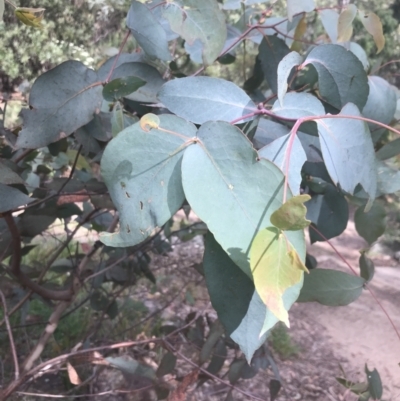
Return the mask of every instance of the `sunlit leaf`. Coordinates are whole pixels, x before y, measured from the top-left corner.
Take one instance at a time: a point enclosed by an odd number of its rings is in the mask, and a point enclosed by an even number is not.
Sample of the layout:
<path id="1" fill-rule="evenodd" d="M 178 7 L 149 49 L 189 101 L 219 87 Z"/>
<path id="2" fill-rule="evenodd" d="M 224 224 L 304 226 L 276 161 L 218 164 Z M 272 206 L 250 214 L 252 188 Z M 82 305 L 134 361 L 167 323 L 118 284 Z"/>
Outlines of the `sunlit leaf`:
<path id="1" fill-rule="evenodd" d="M 304 205 L 304 203 L 312 198 L 309 195 L 305 194 L 296 196 L 290 199 L 286 202 L 277 210 L 272 214 L 270 219 L 272 224 L 276 227 L 282 230 L 300 230 L 308 227 L 311 221 L 306 219 L 307 208 Z"/>
<path id="2" fill-rule="evenodd" d="M 256 236 L 252 244 L 250 252 L 250 263 L 255 287 L 262 300 L 269 309 L 279 320 L 284 322 L 289 328 L 289 322 L 288 313 L 284 306 L 283 297 L 284 292 L 289 288 L 300 282 L 304 271 L 308 271 L 304 264 L 303 264 L 292 246 L 281 231 L 273 227 L 269 227 L 259 232 Z"/>
<path id="3" fill-rule="evenodd" d="M 385 37 L 384 37 L 382 24 L 380 19 L 375 13 L 368 11 L 360 11 L 360 19 L 364 26 L 367 31 L 372 35 L 374 40 L 377 47 L 377 53 L 380 53 L 383 49 L 385 45 Z"/>

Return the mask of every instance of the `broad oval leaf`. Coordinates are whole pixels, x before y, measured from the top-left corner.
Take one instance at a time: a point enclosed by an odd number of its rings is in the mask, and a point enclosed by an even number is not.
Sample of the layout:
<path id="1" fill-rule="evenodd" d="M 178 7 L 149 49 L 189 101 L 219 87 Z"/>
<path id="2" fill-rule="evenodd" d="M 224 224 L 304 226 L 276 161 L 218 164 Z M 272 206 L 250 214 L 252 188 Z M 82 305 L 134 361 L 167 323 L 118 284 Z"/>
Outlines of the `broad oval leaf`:
<path id="1" fill-rule="evenodd" d="M 284 102 L 283 106 L 278 99 L 274 104 L 272 110 L 275 114 L 279 116 L 296 120 L 302 117 L 312 116 L 325 115 L 325 110 L 321 102 L 314 96 L 308 93 L 303 93 L 291 92 L 284 95 Z"/>
<path id="2" fill-rule="evenodd" d="M 140 102 L 153 103 L 157 102 L 157 93 L 165 82 L 158 71 L 153 67 L 144 63 L 134 62 L 124 63 L 115 69 L 112 78 L 114 79 L 135 76 L 146 82 L 146 84 L 131 94 L 126 96 L 126 98 L 135 101 Z"/>
<path id="3" fill-rule="evenodd" d="M 25 183 L 23 179 L 13 170 L 17 170 L 17 165 L 12 162 L 8 160 L 1 160 L 0 158 L 0 183 L 3 184 L 7 185 L 12 184 L 21 184 L 23 185 Z"/>
<path id="4" fill-rule="evenodd" d="M 303 64 L 305 66 L 311 63 L 317 71 L 319 78 L 319 91 L 322 98 L 337 109 L 341 109 L 345 104 L 351 102 L 358 106 L 359 110 L 363 108 L 367 101 L 369 90 L 367 75 L 362 64 L 354 54 L 339 45 L 329 44 L 317 46 L 311 50 Z"/>
<path id="5" fill-rule="evenodd" d="M 138 89 L 147 83 L 143 80 L 134 76 L 127 77 L 119 78 L 115 79 L 104 86 L 103 91 L 103 98 L 106 100 L 111 102 L 121 98 L 129 95 L 134 92 Z"/>
<path id="6" fill-rule="evenodd" d="M 100 109 L 102 100 L 102 88 L 99 81 L 97 86 L 98 74 L 80 62 L 76 61 L 67 61 L 40 76 L 33 85 L 29 98 L 29 102 L 32 109 L 22 109 L 23 127 L 20 133 L 16 144 L 17 148 L 40 148 L 70 135 L 79 128 L 90 122 Z"/>
<path id="7" fill-rule="evenodd" d="M 277 77 L 277 93 L 278 99 L 281 105 L 284 105 L 283 100 L 288 88 L 288 84 L 287 81 L 291 72 L 293 68 L 301 64 L 303 59 L 299 53 L 293 51 L 285 56 L 278 64 Z"/>
<path id="8" fill-rule="evenodd" d="M 390 124 L 395 115 L 397 104 L 397 100 L 396 93 L 392 86 L 388 82 L 382 78 L 377 76 L 368 76 L 369 94 L 367 102 L 362 110 L 362 115 L 373 120 L 386 124 Z M 371 131 L 382 128 L 374 124 L 368 122 Z"/>
<path id="9" fill-rule="evenodd" d="M 275 93 L 277 93 L 278 87 L 278 66 L 281 61 L 290 53 L 290 51 L 284 40 L 281 39 L 276 36 L 264 36 L 259 47 L 259 52 L 258 57 L 260 60 L 265 79 L 266 79 L 271 90 Z"/>
<path id="10" fill-rule="evenodd" d="M 339 15 L 337 11 L 332 9 L 323 9 L 318 11 L 320 18 L 323 26 L 332 43 L 334 44 L 337 42 L 338 32 L 338 25 Z"/>
<path id="11" fill-rule="evenodd" d="M 377 47 L 377 53 L 380 53 L 383 49 L 385 45 L 385 37 L 383 33 L 383 29 L 381 20 L 376 14 L 372 12 L 360 11 L 360 19 L 365 28 L 373 37 L 375 43 Z"/>
<path id="12" fill-rule="evenodd" d="M 375 198 L 377 190 L 377 179 L 375 171 L 375 155 L 370 133 L 367 124 L 363 121 L 343 117 L 345 118 L 329 118 L 317 120 L 322 153 L 326 167 L 332 180 L 336 184 L 340 184 L 341 188 L 352 195 L 356 187 L 360 183 L 372 201 Z M 343 108 L 338 116 L 353 116 L 360 117 L 361 115 L 358 109 L 354 104 L 348 103 Z"/>
<path id="13" fill-rule="evenodd" d="M 262 300 L 268 308 L 279 320 L 284 322 L 289 328 L 290 327 L 288 313 L 283 302 L 283 294 L 289 288 L 301 282 L 304 271 L 308 271 L 296 252 L 281 230 L 274 227 L 269 227 L 258 232 L 252 244 L 250 254 L 250 261 L 255 287 Z"/>
<path id="14" fill-rule="evenodd" d="M 360 296 L 366 281 L 362 278 L 339 271 L 328 269 L 312 269 L 309 274 L 304 276 L 304 283 L 297 301 L 300 302 L 312 302 L 314 301 L 327 306 L 342 306 L 350 304 Z"/>
<path id="15" fill-rule="evenodd" d="M 153 233 L 154 229 L 166 223 L 181 206 L 184 200 L 180 168 L 183 150 L 186 142 L 196 135 L 196 127 L 186 121 L 171 115 L 161 115 L 159 127 L 146 131 L 137 123 L 127 128 L 109 143 L 104 152 L 101 163 L 101 171 L 105 182 L 110 192 L 111 197 L 120 214 L 120 231 L 113 234 L 102 233 L 101 240 L 106 244 L 110 246 L 122 247 L 134 245 L 141 242 Z"/>
<path id="16" fill-rule="evenodd" d="M 15 209 L 20 206 L 28 204 L 34 201 L 35 199 L 30 197 L 26 195 L 22 192 L 17 189 L 0 183 L 0 200 L 1 198 L 0 207 L 0 213 L 2 213 Z"/>
<path id="17" fill-rule="evenodd" d="M 166 33 L 156 18 L 146 6 L 146 5 L 135 0 L 133 0 L 127 16 L 127 20 L 126 22 L 127 26 L 130 30 L 138 43 L 149 57 L 167 61 L 171 60 L 171 55 L 168 48 L 168 43 Z"/>
<path id="18" fill-rule="evenodd" d="M 188 78 L 174 79 L 164 84 L 158 94 L 158 99 L 172 112 L 179 116 L 199 125 L 211 120 L 220 120 L 229 122 L 240 118 L 257 110 L 256 106 L 247 94 L 237 86 L 231 82 L 219 78 L 203 77 L 186 77 Z M 237 121 L 241 123 L 248 120 L 247 118 Z"/>
<path id="19" fill-rule="evenodd" d="M 372 206 L 370 210 L 366 212 L 364 206 L 360 207 L 356 210 L 354 218 L 355 224 L 356 229 L 359 235 L 365 239 L 368 243 L 370 245 L 378 239 L 385 232 L 386 226 L 386 212 L 384 207 L 378 203 L 375 202 Z"/>
<path id="20" fill-rule="evenodd" d="M 307 194 L 295 196 L 286 202 L 277 210 L 271 215 L 271 223 L 276 227 L 282 230 L 290 230 L 292 231 L 301 230 L 309 226 L 311 221 L 306 219 L 307 208 L 303 204 L 312 198 Z"/>
<path id="21" fill-rule="evenodd" d="M 224 46 L 227 35 L 227 31 L 225 21 L 225 17 L 218 4 L 215 0 L 204 0 L 200 1 L 194 0 L 173 0 L 167 2 L 163 12 L 163 17 L 169 21 L 171 29 L 182 37 L 187 42 L 191 45 L 196 41 L 202 42 L 202 57 L 205 65 L 210 65 L 216 60 Z"/>
<path id="22" fill-rule="evenodd" d="M 301 172 L 302 167 L 307 158 L 301 142 L 296 134 L 291 145 L 290 143 L 291 139 L 290 138 L 291 134 L 288 134 L 275 140 L 259 150 L 259 156 L 271 161 L 279 167 L 285 176 L 288 171 L 288 182 L 293 194 L 295 195 L 299 194 L 301 181 L 302 181 Z"/>
<path id="23" fill-rule="evenodd" d="M 99 80 L 103 82 L 105 81 L 111 71 L 112 68 L 114 68 L 114 72 L 116 68 L 125 63 L 136 62 L 142 62 L 144 57 L 144 52 L 136 52 L 132 53 L 122 53 L 118 58 L 114 67 L 115 60 L 118 56 L 114 56 L 105 61 L 100 67 L 98 71 Z M 110 78 L 114 78 L 113 74 Z"/>
<path id="24" fill-rule="evenodd" d="M 247 274 L 251 277 L 250 267 L 248 258 L 252 241 L 259 230 L 270 225 L 270 215 L 283 204 L 283 187 L 284 177 L 282 172 L 272 163 L 264 159 L 257 161 L 258 157 L 250 142 L 237 127 L 223 122 L 208 122 L 201 126 L 197 135 L 197 142 L 186 149 L 182 164 L 182 178 L 186 198 L 193 210 L 206 224 L 217 240 L 232 259 Z M 287 232 L 289 239 L 304 260 L 305 255 L 304 242 L 304 235 L 302 231 Z M 287 197 L 291 197 L 290 190 Z"/>
<path id="25" fill-rule="evenodd" d="M 296 14 L 303 12 L 310 12 L 314 10 L 315 9 L 315 5 L 314 0 L 287 0 L 287 12 L 289 21 L 291 21 Z"/>

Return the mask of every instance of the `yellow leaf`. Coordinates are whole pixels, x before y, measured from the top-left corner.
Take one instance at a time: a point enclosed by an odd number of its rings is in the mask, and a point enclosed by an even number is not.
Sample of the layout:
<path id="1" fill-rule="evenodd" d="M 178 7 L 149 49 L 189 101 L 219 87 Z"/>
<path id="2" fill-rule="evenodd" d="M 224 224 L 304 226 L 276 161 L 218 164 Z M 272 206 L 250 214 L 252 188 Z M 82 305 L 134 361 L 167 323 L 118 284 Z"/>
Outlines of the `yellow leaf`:
<path id="1" fill-rule="evenodd" d="M 152 128 L 158 128 L 160 123 L 160 120 L 158 116 L 154 114 L 150 113 L 149 113 L 145 115 L 140 119 L 140 126 L 145 132 L 149 132 Z"/>
<path id="2" fill-rule="evenodd" d="M 385 38 L 383 34 L 383 28 L 380 19 L 376 14 L 372 12 L 360 11 L 360 18 L 365 28 L 373 37 L 375 43 L 377 47 L 377 53 L 381 52 L 385 45 Z"/>
<path id="3" fill-rule="evenodd" d="M 304 204 L 312 198 L 307 194 L 303 194 L 291 198 L 272 214 L 270 218 L 271 223 L 276 227 L 282 230 L 288 230 L 292 231 L 301 230 L 309 226 L 311 221 L 306 219 L 307 210 Z"/>
<path id="4" fill-rule="evenodd" d="M 342 11 L 339 17 L 338 22 L 338 42 L 345 42 L 350 40 L 353 32 L 353 23 L 354 19 L 357 14 L 357 8 L 354 4 L 349 4 L 346 9 Z"/>
<path id="5" fill-rule="evenodd" d="M 23 23 L 28 26 L 30 26 L 36 28 L 42 29 L 43 26 L 42 26 L 41 22 L 43 19 L 45 9 L 43 8 L 33 8 L 17 7 L 15 10 L 15 14 L 18 19 Z"/>
<path id="6" fill-rule="evenodd" d="M 294 41 L 291 47 L 292 52 L 293 51 L 301 51 L 302 47 L 302 43 L 300 42 L 306 32 L 307 28 L 307 24 L 305 14 L 302 19 L 299 22 L 296 28 L 294 35 Z"/>
<path id="7" fill-rule="evenodd" d="M 289 320 L 288 313 L 283 302 L 283 296 L 286 290 L 300 282 L 304 271 L 308 271 L 291 244 L 280 230 L 274 227 L 268 227 L 257 234 L 252 244 L 250 252 L 250 264 L 254 282 L 255 288 L 261 299 L 268 308 L 279 320 L 283 322 L 289 327 Z"/>

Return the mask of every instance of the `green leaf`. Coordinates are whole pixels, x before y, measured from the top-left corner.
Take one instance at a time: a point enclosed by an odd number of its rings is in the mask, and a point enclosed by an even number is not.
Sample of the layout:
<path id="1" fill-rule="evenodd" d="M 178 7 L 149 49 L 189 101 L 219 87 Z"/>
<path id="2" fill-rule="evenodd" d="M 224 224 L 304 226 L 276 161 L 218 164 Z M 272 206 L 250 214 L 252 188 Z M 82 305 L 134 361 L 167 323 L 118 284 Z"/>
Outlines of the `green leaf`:
<path id="1" fill-rule="evenodd" d="M 124 63 L 114 70 L 113 79 L 135 76 L 146 82 L 146 84 L 134 92 L 126 96 L 126 98 L 137 102 L 156 103 L 157 101 L 157 93 L 165 82 L 158 71 L 153 67 L 144 63 L 134 62 L 129 63 Z"/>
<path id="2" fill-rule="evenodd" d="M 196 135 L 196 127 L 189 123 L 175 116 L 169 115 L 161 115 L 159 127 L 151 129 L 147 127 L 148 131 L 142 129 L 140 123 L 136 123 L 123 131 L 109 143 L 104 152 L 101 163 L 101 169 L 104 180 L 110 192 L 111 197 L 120 214 L 120 232 L 112 234 L 102 233 L 101 240 L 107 245 L 120 247 L 131 246 L 141 242 L 152 234 L 153 230 L 164 225 L 181 206 L 184 200 L 181 178 L 180 166 L 184 147 L 186 142 Z"/>
<path id="3" fill-rule="evenodd" d="M 313 47 L 302 66 L 312 64 L 317 71 L 319 78 L 319 92 L 322 98 L 328 103 L 340 110 L 346 104 L 350 102 L 355 104 L 360 110 L 364 107 L 367 101 L 369 90 L 367 76 L 362 64 L 354 54 L 339 45 L 329 44 Z M 337 63 L 340 59 L 340 64 Z"/>
<path id="4" fill-rule="evenodd" d="M 323 9 L 318 11 L 320 18 L 323 26 L 332 43 L 334 44 L 337 42 L 338 32 L 338 25 L 339 15 L 337 11 L 332 9 Z"/>
<path id="5" fill-rule="evenodd" d="M 377 370 L 375 368 L 373 371 L 369 371 L 369 370 L 366 364 L 365 367 L 365 372 L 367 376 L 368 384 L 368 389 L 372 398 L 375 400 L 381 400 L 383 392 L 383 389 L 381 379 L 379 374 Z"/>
<path id="6" fill-rule="evenodd" d="M 205 236 L 205 250 L 203 263 L 207 286 L 213 306 L 217 313 L 220 320 L 226 329 L 228 334 L 240 346 L 249 364 L 255 351 L 265 342 L 268 332 L 279 320 L 266 308 L 255 289 L 253 282 L 228 256 L 210 233 Z M 288 311 L 298 296 L 302 283 L 288 289 L 284 295 L 284 304 Z"/>
<path id="7" fill-rule="evenodd" d="M 20 133 L 16 144 L 17 148 L 28 148 L 33 149 L 42 147 L 68 136 L 78 129 L 91 121 L 100 108 L 102 100 L 101 87 L 93 85 L 98 81 L 97 73 L 77 61 L 67 61 L 40 76 L 33 85 L 29 98 L 31 109 L 22 109 L 23 127 Z"/>
<path id="8" fill-rule="evenodd" d="M 227 348 L 223 339 L 219 339 L 215 347 L 215 350 L 211 360 L 209 364 L 206 369 L 209 372 L 214 375 L 218 374 L 221 369 L 223 368 L 227 355 Z"/>
<path id="9" fill-rule="evenodd" d="M 358 298 L 361 294 L 365 280 L 360 277 L 352 275 L 339 271 L 328 269 L 312 269 L 309 274 L 304 276 L 304 283 L 297 301 L 300 302 L 317 302 L 323 305 L 330 306 L 342 306 L 350 304 Z"/>
<path id="10" fill-rule="evenodd" d="M 156 372 L 156 377 L 160 378 L 165 375 L 169 374 L 175 369 L 177 358 L 174 354 L 173 354 L 169 352 L 164 355 Z"/>
<path id="11" fill-rule="evenodd" d="M 308 271 L 296 252 L 280 230 L 274 227 L 270 227 L 258 232 L 252 244 L 250 254 L 250 261 L 255 287 L 262 300 L 271 312 L 281 321 L 290 327 L 288 313 L 283 302 L 283 294 L 289 288 L 301 282 L 304 271 Z"/>
<path id="12" fill-rule="evenodd" d="M 173 113 L 196 124 L 201 124 L 211 120 L 218 120 L 230 122 L 245 115 L 256 111 L 257 107 L 246 93 L 233 83 L 219 78 L 203 77 L 186 77 L 188 78 L 175 79 L 170 81 L 163 85 L 158 95 L 159 100 Z M 242 123 L 249 119 L 244 119 L 239 122 Z"/>
<path id="13" fill-rule="evenodd" d="M 315 115 L 315 116 L 326 115 L 325 110 L 321 102 L 314 96 L 308 93 L 304 93 L 290 92 L 285 95 L 284 100 L 284 105 L 281 105 L 278 99 L 274 104 L 272 110 L 275 114 L 279 116 L 296 120 L 302 117 L 312 116 Z"/>
<path id="14" fill-rule="evenodd" d="M 340 42 L 346 42 L 350 40 L 353 33 L 353 22 L 357 14 L 357 7 L 353 4 L 348 4 L 346 8 L 341 13 L 338 20 L 338 36 L 337 40 Z"/>
<path id="15" fill-rule="evenodd" d="M 370 64 L 365 50 L 358 44 L 354 42 L 347 42 L 339 44 L 343 46 L 343 47 L 351 51 L 360 61 L 363 65 L 365 71 L 368 72 Z M 368 79 L 370 78 L 369 76 Z"/>
<path id="16" fill-rule="evenodd" d="M 193 210 L 206 224 L 217 240 L 238 266 L 251 278 L 251 274 L 248 257 L 252 241 L 259 230 L 270 225 L 270 215 L 283 204 L 283 185 L 284 177 L 281 171 L 272 163 L 264 159 L 257 161 L 258 157 L 250 142 L 238 128 L 227 123 L 220 122 L 208 122 L 201 126 L 197 134 L 197 142 L 186 149 L 182 164 L 182 173 L 183 185 L 186 197 Z M 304 260 L 305 254 L 303 232 L 287 232 L 289 239 Z M 287 197 L 292 197 L 289 191 Z"/>
<path id="17" fill-rule="evenodd" d="M 287 8 L 288 18 L 290 22 L 293 18 L 293 16 L 299 13 L 304 12 L 310 12 L 314 10 L 315 9 L 315 5 L 314 0 L 287 0 Z"/>
<path id="18" fill-rule="evenodd" d="M 369 211 L 365 213 L 364 206 L 359 207 L 356 211 L 354 216 L 355 224 L 356 229 L 359 235 L 365 239 L 370 245 L 378 239 L 385 232 L 386 226 L 386 212 L 383 206 L 375 202 Z"/>
<path id="19" fill-rule="evenodd" d="M 14 171 L 14 170 L 18 169 L 16 165 L 10 161 L 6 160 L 0 160 L 0 183 L 3 184 L 7 185 L 12 184 L 25 184 L 24 180 Z"/>
<path id="20" fill-rule="evenodd" d="M 150 58 L 156 58 L 165 61 L 171 61 L 171 55 L 168 48 L 168 44 L 166 32 L 152 13 L 146 6 L 146 5 L 135 0 L 133 0 L 127 16 L 126 24 L 132 33 L 138 43 Z"/>
<path id="21" fill-rule="evenodd" d="M 143 57 L 144 53 L 142 52 L 136 52 L 132 53 L 122 53 L 118 58 L 114 67 L 115 60 L 118 56 L 113 56 L 103 63 L 98 70 L 98 74 L 100 82 L 104 82 L 108 76 L 112 68 L 114 68 L 113 74 L 112 74 L 111 78 L 115 78 L 114 73 L 116 69 L 124 63 L 139 62 L 143 61 Z"/>
<path id="22" fill-rule="evenodd" d="M 243 368 L 244 368 L 246 364 L 246 360 L 242 359 L 234 359 L 229 368 L 228 375 L 229 382 L 234 385 L 241 377 Z"/>
<path id="23" fill-rule="evenodd" d="M 309 226 L 311 221 L 306 219 L 307 208 L 304 205 L 305 202 L 311 199 L 310 195 L 305 194 L 301 195 L 295 196 L 286 202 L 278 209 L 272 214 L 270 219 L 272 224 L 276 227 L 282 230 L 290 230 L 292 231 L 301 230 Z"/>
<path id="24" fill-rule="evenodd" d="M 323 234 L 325 238 L 329 239 L 339 235 L 344 231 L 347 225 L 349 215 L 347 202 L 343 195 L 334 187 L 328 183 L 323 194 L 319 194 L 312 196 L 312 199 L 306 203 L 307 213 L 306 218 L 312 221 L 313 225 Z M 311 243 L 318 241 L 325 241 L 311 226 L 309 230 Z"/>
<path id="25" fill-rule="evenodd" d="M 380 53 L 383 49 L 385 45 L 385 37 L 383 31 L 382 23 L 379 17 L 374 13 L 370 11 L 360 11 L 360 19 L 365 28 L 373 37 L 375 43 L 377 47 L 377 53 Z"/>
<path id="26" fill-rule="evenodd" d="M 138 89 L 146 84 L 146 82 L 138 77 L 133 76 L 131 77 L 126 77 L 115 79 L 106 85 L 103 89 L 103 98 L 108 101 L 112 102 L 123 97 L 125 97 L 136 91 Z"/>
<path id="27" fill-rule="evenodd" d="M 212 351 L 218 341 L 221 337 L 224 332 L 224 329 L 221 323 L 217 320 L 213 323 L 213 324 L 210 329 L 210 332 L 208 336 L 206 341 L 203 346 L 200 353 L 200 364 L 202 364 L 207 361 L 210 357 L 212 353 Z"/>
<path id="28" fill-rule="evenodd" d="M 171 29 L 182 37 L 187 42 L 192 46 L 196 41 L 202 43 L 202 57 L 205 65 L 210 65 L 216 60 L 224 46 L 227 35 L 224 13 L 219 9 L 218 1 L 212 0 L 204 0 L 200 1 L 194 0 L 175 0 L 168 1 L 164 9 L 163 16 L 169 21 Z"/>
<path id="29" fill-rule="evenodd" d="M 36 8 L 20 7 L 16 7 L 14 11 L 16 17 L 24 24 L 28 26 L 36 28 L 41 29 L 43 28 L 42 21 L 44 14 L 45 9 L 43 8 Z"/>
<path id="30" fill-rule="evenodd" d="M 384 145 L 376 154 L 377 159 L 381 160 L 385 160 L 398 155 L 400 154 L 400 138 L 398 138 Z"/>
<path id="31" fill-rule="evenodd" d="M 20 206 L 28 204 L 34 201 L 35 199 L 30 197 L 26 195 L 22 192 L 12 187 L 0 183 L 0 200 L 1 198 L 0 207 L 0 214 L 17 208 Z"/>
<path id="32" fill-rule="evenodd" d="M 300 193 L 300 185 L 302 180 L 301 175 L 301 170 L 304 163 L 307 159 L 306 155 L 301 142 L 297 135 L 295 135 L 293 143 L 291 147 L 289 146 L 290 138 L 290 134 L 288 134 L 275 140 L 259 150 L 258 152 L 260 157 L 267 159 L 276 164 L 285 175 L 288 171 L 288 182 L 293 194 L 296 195 Z"/>
<path id="33" fill-rule="evenodd" d="M 277 91 L 278 99 L 281 105 L 284 105 L 283 100 L 288 88 L 288 85 L 287 81 L 291 72 L 293 68 L 301 64 L 303 59 L 298 52 L 291 52 L 284 57 L 278 64 L 277 77 Z"/>
<path id="34" fill-rule="evenodd" d="M 262 41 L 259 47 L 259 52 L 258 57 L 261 61 L 261 65 L 263 70 L 264 76 L 267 81 L 269 86 L 273 93 L 277 93 L 278 85 L 278 66 L 281 61 L 286 56 L 290 53 L 290 51 L 284 40 L 280 39 L 275 36 L 265 36 Z"/>
<path id="35" fill-rule="evenodd" d="M 363 121 L 345 118 L 342 119 L 338 118 L 332 119 L 329 118 L 317 121 L 323 158 L 332 181 L 336 184 L 340 184 L 341 188 L 352 195 L 358 184 L 361 184 L 363 188 L 368 194 L 371 200 L 375 198 L 377 190 L 377 184 L 375 170 L 375 155 L 370 133 L 367 124 Z M 349 103 L 344 106 L 339 115 L 360 116 L 359 111 L 355 105 Z"/>
<path id="36" fill-rule="evenodd" d="M 385 124 L 390 124 L 394 117 L 396 111 L 397 103 L 396 93 L 394 89 L 387 81 L 380 77 L 376 76 L 368 76 L 369 94 L 367 102 L 362 111 L 363 116 L 382 123 Z M 368 123 L 371 131 L 381 128 L 375 124 L 371 123 Z"/>
<path id="37" fill-rule="evenodd" d="M 372 260 L 366 256 L 366 252 L 362 251 L 359 259 L 360 275 L 360 276 L 366 280 L 366 282 L 370 282 L 372 279 L 374 275 L 375 269 L 374 264 Z"/>

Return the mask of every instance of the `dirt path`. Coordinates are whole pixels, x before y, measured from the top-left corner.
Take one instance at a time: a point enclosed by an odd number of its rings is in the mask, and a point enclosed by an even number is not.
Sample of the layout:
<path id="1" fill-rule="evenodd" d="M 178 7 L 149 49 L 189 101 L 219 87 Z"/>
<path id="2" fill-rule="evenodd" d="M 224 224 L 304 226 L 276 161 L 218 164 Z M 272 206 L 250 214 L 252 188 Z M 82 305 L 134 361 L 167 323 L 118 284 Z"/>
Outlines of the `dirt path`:
<path id="1" fill-rule="evenodd" d="M 300 304 L 294 308 L 294 317 L 299 314 L 310 323 L 314 321 L 322 325 L 335 347 L 335 354 L 349 360 L 348 372 L 348 378 L 365 380 L 363 369 L 366 362 L 370 370 L 375 366 L 380 373 L 384 386 L 384 400 L 400 400 L 400 341 L 385 315 L 369 292 L 365 290 L 360 298 L 350 306 L 334 308 L 322 306 L 316 303 Z M 396 326 L 400 331 L 400 267 L 389 255 L 375 254 L 373 258 L 376 268 L 375 277 L 369 285 L 393 320 Z M 343 234 L 332 242 L 353 267 L 358 267 L 359 250 L 366 247 L 364 240 L 358 236 L 353 222 L 349 221 L 348 227 Z M 318 243 L 309 247 L 309 252 L 313 254 L 318 260 L 320 268 L 326 268 L 341 269 L 348 272 L 349 270 L 338 258 L 327 243 Z"/>

